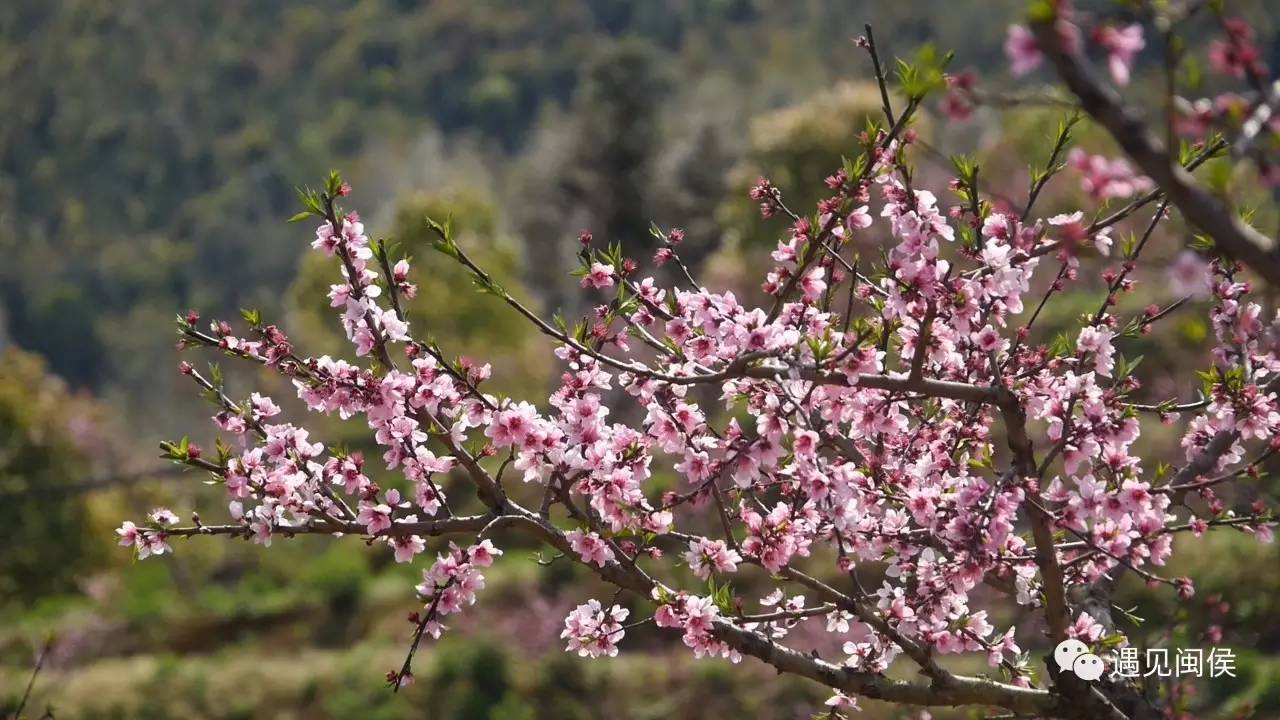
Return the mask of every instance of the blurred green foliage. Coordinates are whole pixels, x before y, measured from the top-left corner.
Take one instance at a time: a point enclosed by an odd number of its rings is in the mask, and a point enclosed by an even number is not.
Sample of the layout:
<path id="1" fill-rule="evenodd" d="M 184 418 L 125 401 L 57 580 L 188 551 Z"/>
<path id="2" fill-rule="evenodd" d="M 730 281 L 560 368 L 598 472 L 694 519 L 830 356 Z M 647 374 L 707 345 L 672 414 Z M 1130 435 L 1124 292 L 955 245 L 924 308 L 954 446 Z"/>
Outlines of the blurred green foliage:
<path id="1" fill-rule="evenodd" d="M 697 80 L 732 88 L 725 112 L 793 100 L 837 75 L 863 70 L 848 38 L 858 32 L 872 5 L 831 0 L 778 4 L 754 0 L 665 0 L 637 3 L 620 0 L 434 0 L 285 1 L 17 0 L 0 5 L 0 81 L 9 109 L 0 123 L 0 300 L 7 332 L 20 344 L 43 354 L 63 378 L 102 390 L 163 426 L 174 418 L 155 409 L 173 406 L 177 389 L 153 384 L 169 341 L 154 329 L 177 309 L 192 305 L 225 316 L 246 305 L 279 311 L 280 288 L 291 281 L 302 243 L 278 221 L 291 213 L 294 184 L 336 165 L 375 175 L 356 159 L 436 127 L 449 136 L 468 135 L 498 154 L 512 154 L 529 143 L 548 111 L 572 105 L 582 116 L 578 166 L 599 179 L 573 174 L 599 232 L 641 233 L 650 219 L 687 223 L 688 208 L 666 219 L 645 216 L 643 197 L 662 182 L 644 183 L 655 149 L 669 133 L 656 130 L 659 115 L 689 115 L 687 88 Z M 934 1 L 915 8 L 875 8 L 882 35 L 907 48 L 927 34 L 943 45 L 978 39 L 928 12 Z M 656 61 L 680 63 L 680 88 L 656 84 L 648 69 Z M 1001 27 L 983 30 L 974 59 L 994 60 Z M 546 208 L 506 208 L 513 220 Z M 609 87 L 622 88 L 624 97 L 603 97 Z M 556 240 L 570 239 L 557 224 Z M 716 152 L 699 140 L 693 148 Z"/>
<path id="2" fill-rule="evenodd" d="M 91 399 L 72 394 L 61 380 L 48 374 L 40 357 L 11 348 L 0 353 L 0 548 L 0 609 L 16 605 L 30 605 L 42 597 L 76 591 L 77 584 L 105 553 L 105 526 L 93 519 L 82 494 L 76 493 L 74 485 L 86 482 L 90 454 L 98 443 L 95 424 L 99 410 Z"/>
<path id="3" fill-rule="evenodd" d="M 771 222 L 759 222 L 758 203 L 748 197 L 748 189 L 763 175 L 784 191 L 784 202 L 801 216 L 810 214 L 816 202 L 830 194 L 823 180 L 839 168 L 839 159 L 856 155 L 858 136 L 874 122 L 883 125 L 882 103 L 878 88 L 873 82 L 852 83 L 843 82 L 813 96 L 802 103 L 757 117 L 751 122 L 744 156 L 731 171 L 729 182 L 732 190 L 718 211 L 718 217 L 724 225 L 740 232 L 743 245 L 756 255 L 775 244 L 789 221 L 784 215 Z M 912 125 L 922 132 L 922 138 L 927 139 L 923 122 Z M 896 99 L 896 107 L 902 108 L 902 100 Z"/>

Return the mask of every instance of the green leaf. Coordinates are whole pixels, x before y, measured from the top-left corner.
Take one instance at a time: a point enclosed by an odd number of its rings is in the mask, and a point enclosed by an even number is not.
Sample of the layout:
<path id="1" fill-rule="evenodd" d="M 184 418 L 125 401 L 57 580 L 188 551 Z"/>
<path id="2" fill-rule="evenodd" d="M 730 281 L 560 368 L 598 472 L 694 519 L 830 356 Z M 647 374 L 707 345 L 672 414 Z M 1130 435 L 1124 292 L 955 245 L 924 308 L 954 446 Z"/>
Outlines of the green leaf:
<path id="1" fill-rule="evenodd" d="M 1180 83 L 1190 90 L 1195 90 L 1199 89 L 1203 81 L 1203 67 L 1198 58 L 1192 55 L 1187 55 L 1182 58 L 1180 70 Z"/>
<path id="2" fill-rule="evenodd" d="M 1056 357 L 1061 357 L 1070 354 L 1074 348 L 1074 344 L 1070 338 L 1064 333 L 1059 333 L 1049 345 L 1050 355 Z"/>
<path id="3" fill-rule="evenodd" d="M 340 173 L 336 170 L 330 170 L 326 180 L 326 191 L 329 196 L 332 197 L 337 195 L 342 185 L 342 179 Z"/>
<path id="4" fill-rule="evenodd" d="M 1116 359 L 1114 376 L 1117 381 L 1122 380 L 1130 376 L 1137 366 L 1141 363 L 1143 356 L 1139 356 L 1131 360 L 1126 359 L 1122 354 Z"/>
<path id="5" fill-rule="evenodd" d="M 449 215 L 443 224 L 429 217 L 424 218 L 428 228 L 436 234 L 440 240 L 449 245 L 453 245 L 453 222 L 452 215 Z"/>
<path id="6" fill-rule="evenodd" d="M 1216 248 L 1215 242 L 1210 236 L 1196 234 L 1188 245 L 1195 250 L 1204 253 L 1213 253 Z"/>
<path id="7" fill-rule="evenodd" d="M 1028 7 L 1028 18 L 1031 23 L 1046 23 L 1055 20 L 1057 13 L 1054 3 L 1047 0 L 1036 0 Z"/>

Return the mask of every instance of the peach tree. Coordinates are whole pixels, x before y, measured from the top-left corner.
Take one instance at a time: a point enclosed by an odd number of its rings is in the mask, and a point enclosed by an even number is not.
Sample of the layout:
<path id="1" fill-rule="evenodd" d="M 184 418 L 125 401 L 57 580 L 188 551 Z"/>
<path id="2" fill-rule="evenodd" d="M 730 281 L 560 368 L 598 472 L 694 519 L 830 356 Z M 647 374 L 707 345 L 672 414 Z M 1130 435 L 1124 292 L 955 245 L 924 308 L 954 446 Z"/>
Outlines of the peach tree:
<path id="1" fill-rule="evenodd" d="M 1075 640 L 1111 666 L 1130 641 L 1111 615 L 1113 586 L 1124 573 L 1188 599 L 1195 580 L 1163 574 L 1177 537 L 1239 531 L 1270 542 L 1274 516 L 1246 487 L 1277 448 L 1280 326 L 1254 287 L 1280 282 L 1277 245 L 1193 175 L 1208 160 L 1229 153 L 1265 187 L 1275 182 L 1276 94 L 1248 27 L 1213 3 L 1130 3 L 1115 16 L 1079 11 L 1064 2 L 1037 2 L 1025 26 L 1011 26 L 1007 48 L 1015 75 L 1051 65 L 1078 110 L 1049 141 L 1019 204 L 990 194 L 976 162 L 958 157 L 946 188 L 921 187 L 914 119 L 937 90 L 943 112 L 961 120 L 993 96 L 931 54 L 890 67 L 878 55 L 870 28 L 858 40 L 881 91 L 884 118 L 855 139 L 815 208 L 789 208 L 782 190 L 762 177 L 749 192 L 765 218 L 786 218 L 757 302 L 703 286 L 680 259 L 681 230 L 653 228 L 656 255 L 638 259 L 584 232 L 575 275 L 599 306 L 582 321 L 544 318 L 501 286 L 455 237 L 451 220 L 422 219 L 442 260 L 462 265 L 479 288 L 547 336 L 563 373 L 547 395 L 508 398 L 487 391 L 488 365 L 454 359 L 429 337 L 430 321 L 403 312 L 418 286 L 405 249 L 370 239 L 358 214 L 344 205 L 352 189 L 334 172 L 319 190 L 302 190 L 299 220 L 317 223 L 312 247 L 334 263 L 329 300 L 351 346 L 350 358 L 309 356 L 254 310 L 235 323 L 188 314 L 177 321 L 183 348 L 205 348 L 280 372 L 309 411 L 367 425 L 377 457 L 330 447 L 265 395 L 233 396 L 218 372 L 179 366 L 217 407 L 213 420 L 227 438 L 208 453 L 186 439 L 162 445 L 167 459 L 203 471 L 228 494 L 228 520 L 186 524 L 165 508 L 117 531 L 139 557 L 166 554 L 177 537 L 240 536 L 264 545 L 306 533 L 358 538 L 423 569 L 404 664 L 386 672 L 392 689 L 412 682 L 414 651 L 483 596 L 485 570 L 517 532 L 591 571 L 615 591 L 579 604 L 564 620 L 565 647 L 586 657 L 614 656 L 637 625 L 665 627 L 697 656 L 762 662 L 829 687 L 832 718 L 857 709 L 860 696 L 911 706 L 975 706 L 1024 717 L 1131 718 L 1162 716 L 1161 697 L 1114 673 L 1086 680 L 1052 662 L 1048 649 Z M 1151 397 L 1125 347 L 1176 313 L 1205 313 L 1215 343 L 1202 371 L 1171 398 Z M 1150 27 L 1156 30 L 1170 77 L 1158 127 L 1121 94 Z M 1069 333 L 1039 343 L 1036 321 L 1086 273 L 1098 272 L 1106 289 Z M 1190 55 L 1180 34 L 1207 19 L 1214 95 L 1187 100 L 1174 72 Z M 1043 217 L 1036 202 L 1059 176 L 1078 181 L 1092 205 Z M 1072 130 L 1090 121 L 1111 134 L 1128 159 L 1073 150 Z M 1162 282 L 1168 299 L 1134 314 L 1117 308 L 1141 276 Z M 1148 428 L 1172 423 L 1183 429 L 1161 459 L 1134 450 Z M 787 644 L 791 629 L 817 623 L 841 651 L 817 653 Z M 1144 250 L 1191 235 L 1168 270 L 1143 268 Z M 991 669 L 971 676 L 952 670 L 947 655 L 978 654 Z M 1090 56 L 1106 60 L 1110 80 L 1095 72 Z M 655 474 L 677 477 L 676 488 L 659 489 Z M 913 665 L 915 676 L 888 673 L 891 665 Z"/>

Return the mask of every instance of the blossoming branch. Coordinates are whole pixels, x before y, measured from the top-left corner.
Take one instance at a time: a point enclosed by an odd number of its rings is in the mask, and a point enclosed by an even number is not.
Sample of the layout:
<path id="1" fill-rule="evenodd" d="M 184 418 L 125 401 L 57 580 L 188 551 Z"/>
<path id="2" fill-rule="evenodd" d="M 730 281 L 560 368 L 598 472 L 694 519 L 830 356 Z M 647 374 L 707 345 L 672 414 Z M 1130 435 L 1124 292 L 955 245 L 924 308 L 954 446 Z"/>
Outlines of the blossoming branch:
<path id="1" fill-rule="evenodd" d="M 1062 125 L 1019 211 L 999 206 L 981 189 L 977 165 L 958 158 L 949 207 L 913 173 L 914 119 L 929 92 L 947 88 L 944 107 L 961 108 L 973 83 L 944 75 L 942 62 L 900 65 L 900 107 L 894 107 L 870 29 L 863 39 L 884 98 L 885 121 L 862 134 L 853 156 L 827 178 L 828 196 L 807 212 L 787 206 L 783 190 L 762 177 L 749 191 L 764 217 L 787 218 L 758 305 L 699 284 L 680 257 L 681 230 L 655 230 L 656 256 L 637 260 L 585 233 L 580 239 L 580 285 L 600 302 L 593 316 L 575 324 L 541 317 L 498 284 L 456 239 L 451 222 L 427 219 L 436 252 L 469 270 L 477 286 L 548 336 L 564 373 L 547 396 L 505 397 L 487 390 L 491 367 L 453 360 L 422 332 L 430 319 L 406 316 L 402 300 L 417 293 L 412 266 L 384 242 L 371 242 L 359 214 L 342 206 L 352 189 L 333 173 L 321 191 L 305 190 L 298 219 L 318 222 L 312 247 L 332 260 L 336 274 L 328 296 L 357 360 L 305 355 L 254 310 L 238 324 L 188 314 L 177 321 L 183 347 L 212 349 L 281 373 L 310 411 L 368 425 L 378 458 L 330 447 L 263 394 L 233 398 L 218 372 L 180 366 L 216 407 L 213 423 L 230 439 L 208 453 L 186 439 L 163 445 L 166 458 L 204 471 L 228 493 L 228 521 L 185 525 L 167 508 L 117 531 L 140 558 L 168 553 L 175 538 L 219 534 L 267 545 L 302 533 L 359 537 L 408 564 L 427 554 L 406 662 L 386 675 L 395 689 L 413 681 L 413 652 L 483 595 L 485 569 L 503 552 L 494 542 L 509 533 L 527 534 L 617 589 L 610 597 L 586 598 L 563 622 L 566 648 L 588 657 L 614 656 L 638 623 L 671 629 L 697 657 L 754 658 L 831 688 L 830 714 L 856 709 L 859 696 L 913 705 L 984 705 L 1027 716 L 1129 718 L 1135 692 L 1117 683 L 1090 685 L 1047 664 L 1047 675 L 1027 649 L 1077 639 L 1105 654 L 1130 645 L 1123 631 L 1088 605 L 1125 572 L 1189 598 L 1195 581 L 1163 574 L 1177 536 L 1240 531 L 1270 542 L 1274 516 L 1262 502 L 1237 508 L 1221 486 L 1247 482 L 1280 445 L 1280 328 L 1227 243 L 1185 250 L 1172 270 L 1167 301 L 1133 315 L 1117 310 L 1153 237 L 1173 221 L 1186 198 L 1143 164 L 1070 149 L 1075 119 Z M 1145 403 L 1125 345 L 1175 313 L 1206 310 L 1215 344 L 1197 396 Z M 1068 336 L 1046 345 L 1031 342 L 1041 313 L 1093 263 L 1103 263 L 1106 291 Z M 1083 43 L 1063 3 L 1050 3 L 1062 47 L 1046 51 L 1044 31 L 1012 30 L 1008 48 L 1017 74 Z M 1035 201 L 1050 178 L 1073 174 L 1092 203 L 1124 203 L 1108 215 L 1097 208 L 1037 218 Z M 1103 25 L 1095 33 L 1115 83 L 1123 86 L 1143 41 L 1141 27 Z M 1134 450 L 1148 428 L 1182 417 L 1188 421 L 1170 467 Z M 805 621 L 821 622 L 843 651 L 822 657 L 787 646 L 788 632 Z M 1206 133 L 1175 171 L 1185 177 L 1230 143 Z M 942 658 L 971 652 L 985 658 L 990 673 L 958 675 Z M 448 477 L 467 480 L 478 501 L 445 493 Z M 918 667 L 919 679 L 897 679 L 886 673 L 897 659 Z M 1250 69 L 1247 52 L 1218 49 L 1225 66 Z M 1034 637 L 995 618 L 1034 616 Z M 732 588 L 745 575 L 769 592 L 745 594 Z M 657 491 L 656 474 L 678 477 L 675 490 Z M 1127 221 L 1140 222 L 1132 240 L 1116 232 Z"/>

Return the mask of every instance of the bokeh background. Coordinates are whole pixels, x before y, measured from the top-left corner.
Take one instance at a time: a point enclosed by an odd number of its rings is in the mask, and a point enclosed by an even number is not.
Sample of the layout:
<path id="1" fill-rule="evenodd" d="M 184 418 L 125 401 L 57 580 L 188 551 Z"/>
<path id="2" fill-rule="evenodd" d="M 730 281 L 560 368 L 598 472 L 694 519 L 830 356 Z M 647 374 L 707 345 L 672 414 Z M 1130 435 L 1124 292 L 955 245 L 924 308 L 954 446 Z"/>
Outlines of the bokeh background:
<path id="1" fill-rule="evenodd" d="M 686 256 L 715 286 L 753 296 L 780 223 L 761 223 L 745 189 L 762 173 L 784 189 L 793 207 L 808 207 L 879 103 L 866 55 L 851 42 L 872 21 L 884 55 L 911 55 L 924 42 L 958 52 L 953 69 L 973 69 L 993 92 L 1012 88 L 1000 45 L 1021 4 L 1014 0 L 648 0 L 112 0 L 8 0 L 0 4 L 0 589 L 0 717 L 15 708 L 45 638 L 55 638 L 26 714 L 69 718 L 805 718 L 821 708 L 822 689 L 754 665 L 696 660 L 664 634 L 630 633 L 621 657 L 589 663 L 563 653 L 558 635 L 565 612 L 598 588 L 566 562 L 540 568 L 518 544 L 495 566 L 479 604 L 419 655 L 417 684 L 396 696 L 382 688 L 383 674 L 402 660 L 416 572 L 359 543 L 307 538 L 261 548 L 238 542 L 180 542 L 175 556 L 139 563 L 114 545 L 113 527 L 159 504 L 221 516 L 221 494 L 155 459 L 157 442 L 184 434 L 211 446 L 210 412 L 177 373 L 172 318 L 190 307 L 219 318 L 256 306 L 310 354 L 344 352 L 338 325 L 323 298 L 334 271 L 307 250 L 309 230 L 283 222 L 294 212 L 294 188 L 341 168 L 374 235 L 392 238 L 418 259 L 420 295 L 410 313 L 449 352 L 494 362 L 496 390 L 526 392 L 548 386 L 555 370 L 547 343 L 425 248 L 421 216 L 453 214 L 465 245 L 530 304 L 572 317 L 590 308 L 567 273 L 584 227 L 644 258 L 649 222 L 687 229 Z M 1280 717 L 1280 553 L 1247 537 L 1224 533 L 1180 548 L 1175 572 L 1202 578 L 1196 599 L 1183 603 L 1133 584 L 1122 588 L 1121 601 L 1157 619 L 1139 632 L 1175 647 L 1201 646 L 1215 625 L 1240 658 L 1238 676 L 1206 682 L 1188 702 L 1206 717 Z M 992 194 L 1024 198 L 1028 161 L 1043 164 L 1046 140 L 1066 113 L 1062 107 L 982 107 L 965 123 L 941 115 L 934 101 L 920 119 L 920 182 L 943 193 L 950 152 L 973 153 Z M 1147 358 L 1137 372 L 1155 399 L 1192 393 L 1186 380 L 1206 359 L 1204 313 L 1188 312 L 1124 350 Z M 1096 261 L 1037 330 L 1048 341 L 1104 295 Z M 1165 233 L 1129 309 L 1171 299 L 1159 272 L 1187 238 L 1176 229 Z M 1079 183 L 1068 173 L 1052 184 L 1039 209 L 1046 215 L 1081 203 Z M 228 367 L 232 392 L 290 391 L 268 376 Z M 1204 171 L 1223 190 L 1249 187 L 1247 172 L 1222 160 Z M 1240 5 L 1264 39 L 1276 36 L 1265 0 Z M 1133 92 L 1150 97 L 1159 79 L 1153 58 L 1142 56 Z M 318 431 L 327 442 L 366 443 L 357 429 L 321 421 Z M 1173 429 L 1148 441 L 1154 458 L 1172 461 Z M 1114 153 L 1098 132 L 1082 125 L 1078 140 L 1092 151 Z M 905 713 L 868 702 L 866 717 L 906 717 Z M 1273 224 L 1275 207 L 1246 195 Z"/>

